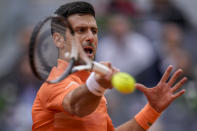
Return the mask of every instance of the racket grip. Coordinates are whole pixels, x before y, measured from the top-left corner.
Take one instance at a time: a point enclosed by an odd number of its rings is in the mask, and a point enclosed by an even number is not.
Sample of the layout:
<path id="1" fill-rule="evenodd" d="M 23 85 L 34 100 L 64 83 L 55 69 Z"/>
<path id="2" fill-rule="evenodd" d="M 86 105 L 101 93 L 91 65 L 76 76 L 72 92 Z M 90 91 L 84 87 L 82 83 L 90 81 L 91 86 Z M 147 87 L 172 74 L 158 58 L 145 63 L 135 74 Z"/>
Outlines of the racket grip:
<path id="1" fill-rule="evenodd" d="M 105 75 L 111 72 L 109 68 L 108 67 L 104 65 L 94 61 L 92 64 L 92 70 L 97 73 L 99 73 Z"/>

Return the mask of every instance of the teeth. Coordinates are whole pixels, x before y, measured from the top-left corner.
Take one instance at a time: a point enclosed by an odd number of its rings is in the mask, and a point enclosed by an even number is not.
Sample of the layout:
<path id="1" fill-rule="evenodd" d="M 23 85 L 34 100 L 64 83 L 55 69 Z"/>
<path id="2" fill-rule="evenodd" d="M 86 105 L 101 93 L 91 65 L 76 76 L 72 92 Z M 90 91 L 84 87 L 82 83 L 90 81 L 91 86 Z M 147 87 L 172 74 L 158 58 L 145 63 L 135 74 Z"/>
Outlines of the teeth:
<path id="1" fill-rule="evenodd" d="M 91 48 L 84 48 L 84 51 L 89 54 L 92 54 L 93 52 Z"/>

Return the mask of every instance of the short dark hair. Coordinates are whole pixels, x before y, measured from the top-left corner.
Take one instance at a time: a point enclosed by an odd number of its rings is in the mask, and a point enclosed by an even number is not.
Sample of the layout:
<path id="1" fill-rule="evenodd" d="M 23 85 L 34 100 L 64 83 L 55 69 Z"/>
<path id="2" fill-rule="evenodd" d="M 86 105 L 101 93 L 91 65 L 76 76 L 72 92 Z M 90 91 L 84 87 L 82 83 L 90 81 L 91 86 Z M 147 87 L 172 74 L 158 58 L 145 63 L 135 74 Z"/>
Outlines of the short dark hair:
<path id="1" fill-rule="evenodd" d="M 94 17 L 95 17 L 95 13 L 94 8 L 90 3 L 79 1 L 75 2 L 73 2 L 67 3 L 63 5 L 62 5 L 54 12 L 56 16 L 57 15 L 63 17 L 66 19 L 70 16 L 74 14 L 83 14 L 81 15 L 89 14 L 93 16 Z M 55 24 L 54 25 L 60 24 L 61 25 L 62 25 L 61 22 L 54 19 L 52 19 L 51 25 Z M 51 33 L 53 34 L 55 32 L 59 32 L 57 31 L 54 29 L 53 30 L 53 26 L 51 26 Z"/>

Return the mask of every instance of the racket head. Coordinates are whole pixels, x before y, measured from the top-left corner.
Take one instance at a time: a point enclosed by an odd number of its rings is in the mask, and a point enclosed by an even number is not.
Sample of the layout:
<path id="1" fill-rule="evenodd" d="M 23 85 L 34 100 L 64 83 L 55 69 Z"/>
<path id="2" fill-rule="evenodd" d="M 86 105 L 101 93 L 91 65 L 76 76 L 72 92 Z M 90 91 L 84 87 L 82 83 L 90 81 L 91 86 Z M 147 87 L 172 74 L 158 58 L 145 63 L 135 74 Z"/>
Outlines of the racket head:
<path id="1" fill-rule="evenodd" d="M 79 41 L 75 36 L 74 30 L 72 28 L 71 24 L 64 18 L 60 16 L 54 15 L 56 16 L 50 16 L 41 21 L 36 25 L 34 29 L 30 40 L 29 51 L 29 55 L 30 65 L 32 69 L 33 72 L 38 79 L 43 80 L 45 81 L 47 78 L 51 69 L 55 64 L 57 59 L 58 51 L 53 42 L 52 33 L 53 35 L 54 31 L 64 36 L 64 40 L 66 40 L 66 29 L 69 29 L 72 39 L 70 45 L 71 43 L 71 51 L 69 55 L 70 61 L 69 60 L 69 65 L 68 67 L 59 78 L 55 80 L 47 81 L 49 83 L 58 83 L 70 74 L 77 71 L 84 70 L 91 70 L 89 71 L 95 70 L 102 73 L 102 72 L 107 73 L 109 69 L 103 68 L 104 67 L 100 64 L 96 64 L 89 58 L 85 52 L 85 47 L 82 47 L 81 43 Z M 82 44 L 88 46 L 93 45 L 89 43 L 84 43 Z M 76 66 L 73 68 L 74 65 L 78 65 Z"/>
<path id="2" fill-rule="evenodd" d="M 37 78 L 41 80 L 46 80 L 52 67 L 56 65 L 58 57 L 58 50 L 54 43 L 53 42 L 52 33 L 57 32 L 64 36 L 65 40 L 65 32 L 67 27 L 69 28 L 72 35 L 74 35 L 74 30 L 73 32 L 72 28 L 66 19 L 60 16 L 54 15 L 50 16 L 49 16 L 40 21 L 35 27 L 32 33 L 29 43 L 29 61 L 32 71 Z"/>

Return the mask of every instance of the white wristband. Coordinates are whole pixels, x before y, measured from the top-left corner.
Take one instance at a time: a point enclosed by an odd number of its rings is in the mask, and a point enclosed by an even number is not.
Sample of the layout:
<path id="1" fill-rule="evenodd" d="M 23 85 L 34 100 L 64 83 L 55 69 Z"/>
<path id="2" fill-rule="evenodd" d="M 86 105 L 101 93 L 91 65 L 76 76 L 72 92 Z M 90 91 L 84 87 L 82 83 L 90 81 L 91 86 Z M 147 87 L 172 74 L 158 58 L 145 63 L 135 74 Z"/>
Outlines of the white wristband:
<path id="1" fill-rule="evenodd" d="M 106 89 L 100 86 L 96 80 L 95 79 L 95 74 L 96 73 L 92 72 L 86 82 L 87 87 L 89 91 L 93 93 L 94 95 L 101 96 L 103 95 Z"/>

